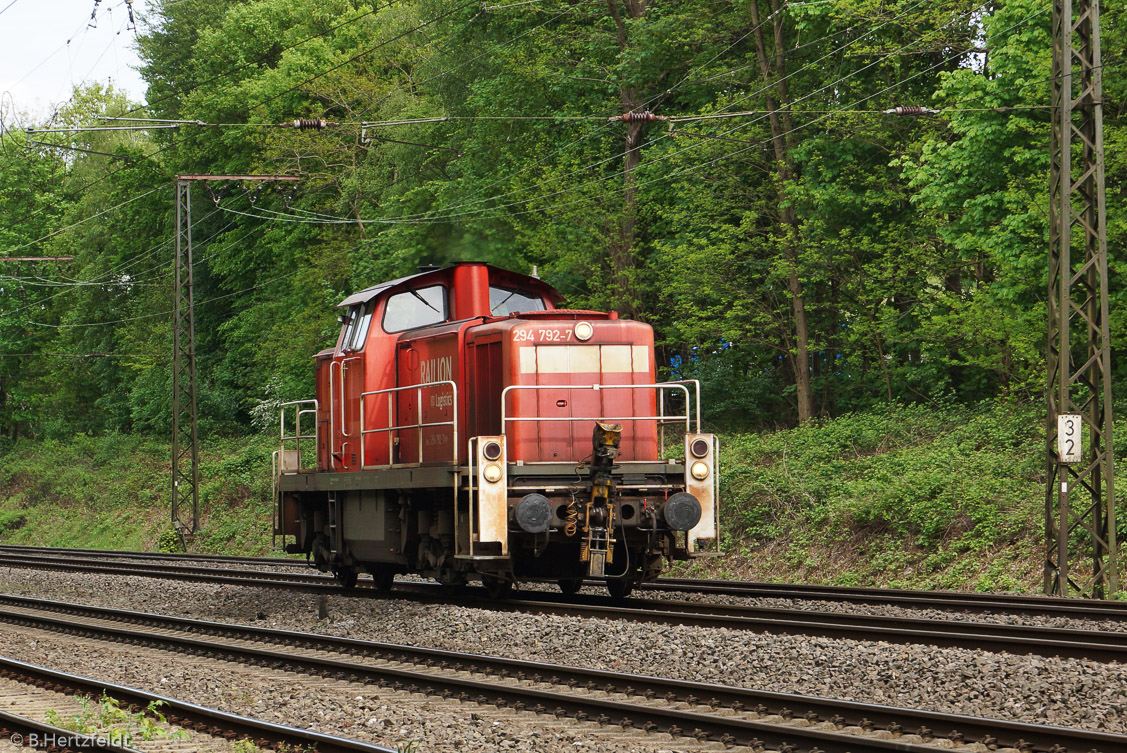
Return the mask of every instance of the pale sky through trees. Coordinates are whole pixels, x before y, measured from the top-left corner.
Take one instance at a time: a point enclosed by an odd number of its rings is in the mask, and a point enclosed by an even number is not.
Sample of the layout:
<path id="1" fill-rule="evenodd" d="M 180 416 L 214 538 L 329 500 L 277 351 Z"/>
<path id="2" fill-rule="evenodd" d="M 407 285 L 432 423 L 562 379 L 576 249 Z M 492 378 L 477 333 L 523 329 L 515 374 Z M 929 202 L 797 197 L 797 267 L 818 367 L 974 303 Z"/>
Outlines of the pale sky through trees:
<path id="1" fill-rule="evenodd" d="M 0 90 L 3 113 L 26 113 L 40 119 L 49 116 L 53 105 L 67 101 L 74 85 L 112 80 L 115 85 L 126 90 L 131 100 L 142 101 L 146 87 L 135 69 L 139 62 L 134 46 L 136 32 L 132 29 L 125 0 L 17 0 L 0 0 Z M 147 7 L 147 0 L 133 0 L 134 14 L 139 24 Z M 90 16 L 96 6 L 96 15 L 93 23 Z"/>

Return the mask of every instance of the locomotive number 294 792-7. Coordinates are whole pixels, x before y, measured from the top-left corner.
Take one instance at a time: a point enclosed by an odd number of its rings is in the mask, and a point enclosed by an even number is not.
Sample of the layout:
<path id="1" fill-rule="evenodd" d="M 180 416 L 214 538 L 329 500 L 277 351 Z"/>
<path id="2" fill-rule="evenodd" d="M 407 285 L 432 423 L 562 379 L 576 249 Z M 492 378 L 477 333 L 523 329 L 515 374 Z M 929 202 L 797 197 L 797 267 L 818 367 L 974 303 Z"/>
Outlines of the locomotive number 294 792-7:
<path id="1" fill-rule="evenodd" d="M 569 329 L 565 330 L 544 328 L 528 329 L 523 329 L 515 330 L 513 334 L 513 342 L 567 342 L 573 340 L 573 332 Z"/>

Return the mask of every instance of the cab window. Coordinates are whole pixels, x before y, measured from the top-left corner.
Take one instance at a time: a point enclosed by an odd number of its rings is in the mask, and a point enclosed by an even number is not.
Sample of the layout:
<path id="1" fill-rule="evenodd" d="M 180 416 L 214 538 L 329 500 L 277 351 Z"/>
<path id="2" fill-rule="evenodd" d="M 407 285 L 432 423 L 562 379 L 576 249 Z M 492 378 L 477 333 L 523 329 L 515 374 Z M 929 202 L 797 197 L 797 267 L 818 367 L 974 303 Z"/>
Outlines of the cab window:
<path id="1" fill-rule="evenodd" d="M 539 295 L 514 289 L 497 286 L 490 286 L 490 301 L 491 313 L 495 316 L 505 316 L 515 313 L 546 310 L 543 299 Z"/>
<path id="2" fill-rule="evenodd" d="M 386 332 L 393 333 L 442 322 L 447 319 L 447 305 L 445 288 L 440 285 L 410 290 L 391 296 L 388 300 L 383 319 L 383 327 Z"/>
<path id="3" fill-rule="evenodd" d="M 341 340 L 341 350 L 348 350 L 356 325 L 358 322 L 360 306 L 352 306 L 340 320 L 344 322 L 344 329 L 343 336 Z"/>
<path id="4" fill-rule="evenodd" d="M 343 350 L 359 350 L 363 349 L 367 336 L 374 308 L 374 301 L 369 301 L 364 304 L 351 307 L 343 343 Z"/>

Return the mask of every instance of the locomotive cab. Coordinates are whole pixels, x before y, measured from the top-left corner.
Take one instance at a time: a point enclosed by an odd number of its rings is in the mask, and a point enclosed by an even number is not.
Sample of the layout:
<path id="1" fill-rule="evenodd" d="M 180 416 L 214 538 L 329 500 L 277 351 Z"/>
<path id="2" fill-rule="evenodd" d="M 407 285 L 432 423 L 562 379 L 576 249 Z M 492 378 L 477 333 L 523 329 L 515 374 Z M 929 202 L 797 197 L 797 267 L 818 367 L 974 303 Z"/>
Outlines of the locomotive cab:
<path id="1" fill-rule="evenodd" d="M 352 586 L 359 571 L 370 572 L 378 586 L 389 586 L 395 573 L 417 573 L 452 585 L 479 578 L 497 595 L 523 579 L 555 579 L 570 593 L 587 577 L 605 579 L 612 593 L 624 596 L 639 582 L 656 578 L 668 561 L 714 552 L 717 535 L 716 437 L 700 432 L 697 382 L 657 382 L 652 329 L 642 322 L 619 319 L 615 313 L 560 309 L 561 295 L 541 280 L 479 263 L 464 263 L 383 283 L 351 295 L 339 304 L 341 329 L 335 346 L 316 355 L 316 397 L 282 405 L 282 446 L 275 454 L 275 534 L 287 551 L 306 553 L 318 567 Z"/>

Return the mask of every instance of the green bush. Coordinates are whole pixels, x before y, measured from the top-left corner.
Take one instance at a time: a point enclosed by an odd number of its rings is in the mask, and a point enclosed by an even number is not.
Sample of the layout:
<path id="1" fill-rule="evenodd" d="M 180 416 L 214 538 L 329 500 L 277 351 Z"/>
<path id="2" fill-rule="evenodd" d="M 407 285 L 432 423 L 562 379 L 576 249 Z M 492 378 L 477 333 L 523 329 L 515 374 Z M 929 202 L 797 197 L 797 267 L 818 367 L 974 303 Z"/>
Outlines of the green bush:
<path id="1" fill-rule="evenodd" d="M 730 435 L 723 439 L 721 478 L 724 522 L 733 534 L 756 544 L 779 540 L 788 543 L 788 565 L 811 569 L 810 550 L 852 540 L 868 552 L 867 565 L 873 572 L 941 573 L 946 577 L 975 558 L 964 556 L 1040 534 L 1035 523 L 1043 502 L 1043 419 L 1036 408 L 1000 403 L 969 406 L 896 406 L 857 413 L 776 433 Z M 1000 570 L 994 580 L 1008 583 Z"/>
<path id="2" fill-rule="evenodd" d="M 169 529 L 160 534 L 158 541 L 157 551 L 167 553 L 182 553 L 186 551 L 183 539 L 174 529 Z"/>
<path id="3" fill-rule="evenodd" d="M 12 531 L 18 530 L 24 524 L 27 516 L 22 512 L 18 510 L 0 510 L 0 536 Z"/>

